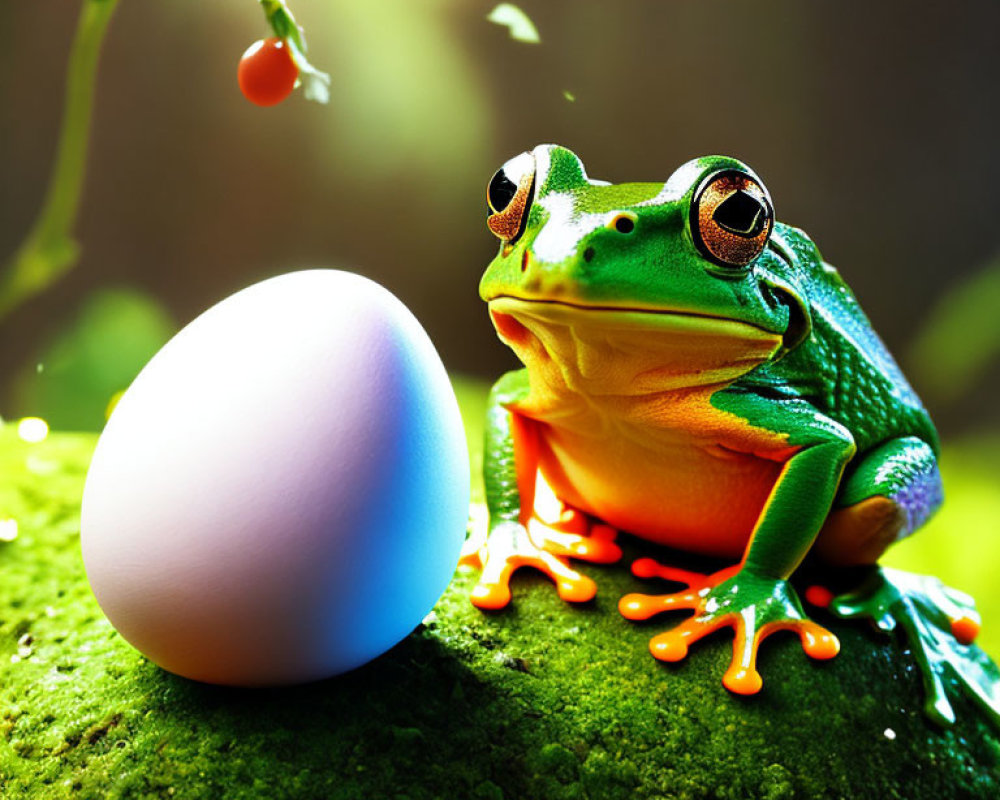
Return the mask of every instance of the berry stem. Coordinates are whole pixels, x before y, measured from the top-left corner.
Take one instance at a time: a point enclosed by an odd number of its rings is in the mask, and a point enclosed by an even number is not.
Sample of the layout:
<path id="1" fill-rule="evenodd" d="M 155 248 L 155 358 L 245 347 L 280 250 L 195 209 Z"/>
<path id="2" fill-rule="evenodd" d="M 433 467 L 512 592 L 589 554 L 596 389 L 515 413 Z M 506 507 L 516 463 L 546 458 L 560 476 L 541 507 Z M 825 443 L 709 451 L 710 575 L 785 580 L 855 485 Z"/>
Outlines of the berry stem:
<path id="1" fill-rule="evenodd" d="M 63 114 L 55 161 L 40 212 L 20 246 L 0 269 L 0 321 L 21 304 L 43 291 L 76 265 L 81 250 L 73 234 L 83 190 L 96 76 L 102 43 L 109 23 L 119 0 L 83 0 L 80 14 L 68 62 Z M 305 39 L 284 0 L 259 0 L 274 34 L 286 40 L 302 79 L 307 99 L 326 103 L 328 96 L 329 76 L 313 67 L 305 57 Z"/>
<path id="2" fill-rule="evenodd" d="M 268 22 L 275 35 L 286 42 L 294 62 L 298 68 L 306 99 L 325 104 L 329 99 L 329 89 L 330 79 L 329 75 L 315 68 L 306 57 L 307 48 L 304 35 L 301 28 L 296 22 L 285 0 L 259 0 Z"/>

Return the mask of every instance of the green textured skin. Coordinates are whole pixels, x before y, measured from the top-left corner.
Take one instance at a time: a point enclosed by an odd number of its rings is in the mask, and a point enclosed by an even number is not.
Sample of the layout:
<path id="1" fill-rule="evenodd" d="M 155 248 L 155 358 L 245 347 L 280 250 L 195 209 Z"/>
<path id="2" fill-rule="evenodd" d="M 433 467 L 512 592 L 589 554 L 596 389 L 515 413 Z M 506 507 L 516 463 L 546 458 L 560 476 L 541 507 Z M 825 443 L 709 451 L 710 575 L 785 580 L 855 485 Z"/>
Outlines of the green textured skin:
<path id="1" fill-rule="evenodd" d="M 536 189 L 522 233 L 513 244 L 505 241 L 481 280 L 480 293 L 486 302 L 505 297 L 582 306 L 680 312 L 740 321 L 783 336 L 784 345 L 771 360 L 718 388 L 710 399 L 716 409 L 740 417 L 756 429 L 783 434 L 798 450 L 789 458 L 757 522 L 739 573 L 712 588 L 695 614 L 700 622 L 730 619 L 751 639 L 768 624 L 804 621 L 805 614 L 788 580 L 809 552 L 831 510 L 882 495 L 896 502 L 907 517 L 901 536 L 908 535 L 934 512 L 941 500 L 937 435 L 929 416 L 837 271 L 823 261 L 817 248 L 802 231 L 777 222 L 761 255 L 743 269 L 721 267 L 701 254 L 691 229 L 691 207 L 697 189 L 709 175 L 724 169 L 737 170 L 760 182 L 751 170 L 735 159 L 715 156 L 696 159 L 681 167 L 665 184 L 600 185 L 589 181 L 581 161 L 564 147 L 545 145 L 533 150 Z M 516 455 L 507 408 L 530 396 L 528 371 L 504 376 L 490 406 L 484 468 L 492 536 L 500 522 L 516 519 L 521 507 L 514 466 Z M 913 644 L 929 656 L 920 661 L 929 681 L 948 664 L 960 665 L 979 659 L 975 652 L 947 637 Z M 1000 698 L 993 670 L 975 673 L 987 711 L 1000 723 Z M 948 630 L 949 620 L 939 612 L 903 629 L 917 638 L 925 628 Z M 635 232 L 622 233 L 604 222 L 623 212 L 634 214 Z M 899 613 L 922 614 L 934 605 L 935 595 L 926 595 L 920 602 L 898 605 Z M 959 610 L 976 619 L 971 603 Z M 867 607 L 873 619 L 879 607 L 876 601 Z"/>
<path id="2" fill-rule="evenodd" d="M 282 798 L 429 800 L 494 800 L 543 797 L 555 800 L 741 800 L 752 796 L 772 800 L 995 798 L 1000 790 L 1000 743 L 994 731 L 966 712 L 945 732 L 931 725 L 918 708 L 919 678 L 909 651 L 889 637 L 874 637 L 860 627 L 829 620 L 846 647 L 840 658 L 819 667 L 804 662 L 793 638 L 778 638 L 767 654 L 767 668 L 783 675 L 750 702 L 724 692 L 716 678 L 730 656 L 725 641 L 706 641 L 699 658 L 672 668 L 657 663 L 644 652 L 649 628 L 620 619 L 613 599 L 640 586 L 622 565 L 598 568 L 603 594 L 582 609 L 567 608 L 539 575 L 523 575 L 515 587 L 516 612 L 485 617 L 467 603 L 474 575 L 460 571 L 428 621 L 388 654 L 349 675 L 298 688 L 250 691 L 201 685 L 167 674 L 140 656 L 111 629 L 89 591 L 79 553 L 79 498 L 95 436 L 56 434 L 37 446 L 18 441 L 9 426 L 0 430 L 0 515 L 19 519 L 20 535 L 0 550 L 0 797 L 36 800 Z M 478 462 L 485 387 L 460 392 Z M 627 557 L 656 554 L 645 542 L 628 540 Z"/>
<path id="3" fill-rule="evenodd" d="M 873 573 L 854 591 L 834 599 L 829 610 L 845 619 L 856 618 L 874 620 L 878 628 L 888 633 L 900 628 L 913 648 L 914 657 L 920 668 L 925 694 L 925 713 L 939 725 L 951 725 L 957 717 L 951 698 L 960 693 L 979 705 L 985 715 L 996 720 L 1000 699 L 1000 669 L 977 647 L 964 648 L 957 646 L 949 630 L 950 620 L 962 615 L 979 620 L 972 597 L 946 586 L 936 578 L 912 574 L 889 568 L 882 568 Z"/>
<path id="4" fill-rule="evenodd" d="M 837 271 L 823 261 L 817 248 L 803 232 L 777 222 L 768 247 L 743 277 L 722 279 L 692 244 L 687 211 L 702 176 L 724 168 L 736 168 L 756 177 L 742 162 L 726 157 L 705 157 L 690 162 L 676 173 L 687 178 L 688 189 L 676 200 L 649 204 L 664 187 L 657 183 L 591 185 L 580 160 L 565 148 L 553 147 L 547 152 L 551 163 L 531 206 L 525 231 L 509 253 L 503 247 L 482 278 L 479 291 L 485 300 L 508 294 L 598 305 L 624 302 L 635 308 L 687 310 L 744 321 L 775 332 L 785 332 L 789 325 L 789 308 L 770 304 L 764 286 L 781 290 L 798 299 L 808 319 L 809 335 L 775 360 L 761 366 L 720 393 L 712 402 L 763 428 L 789 434 L 791 444 L 811 445 L 833 436 L 846 444 L 830 459 L 832 476 L 824 488 L 832 504 L 847 457 L 860 462 L 874 447 L 894 438 L 913 437 L 927 444 L 936 454 L 939 439 L 928 415 Z M 629 209 L 639 214 L 642 236 L 622 236 L 601 227 L 582 235 L 565 261 L 542 265 L 542 276 L 523 274 L 521 258 L 551 218 L 543 199 L 557 195 L 567 198 L 577 216 Z M 504 404 L 527 396 L 527 375 L 515 386 L 504 376 Z M 487 453 L 503 459 L 504 437 L 496 437 L 487 445 Z M 585 263 L 580 254 L 590 246 L 600 250 L 601 263 Z M 802 399 L 801 410 L 787 410 L 786 399 Z M 867 496 L 855 481 L 854 502 Z M 786 574 L 785 565 L 774 563 L 770 570 Z M 761 398 L 760 391 L 783 402 Z M 505 514 L 502 501 L 494 507 Z M 516 494 L 516 482 L 507 485 Z M 511 493 L 510 504 L 519 504 Z"/>
<path id="5" fill-rule="evenodd" d="M 488 417 L 484 432 L 484 452 L 488 454 L 490 469 L 482 471 L 487 506 L 491 511 L 491 521 L 496 522 L 507 521 L 516 522 L 521 515 L 521 504 L 518 490 L 514 451 L 511 434 L 511 418 L 505 406 L 527 393 L 527 374 L 523 369 L 505 374 L 493 387 L 487 401 Z"/>
<path id="6" fill-rule="evenodd" d="M 861 457 L 874 446 L 893 438 L 915 436 L 930 444 L 937 453 L 938 438 L 928 414 L 864 314 L 851 291 L 834 268 L 824 262 L 814 243 L 800 230 L 777 223 L 769 247 L 755 265 L 755 272 L 799 296 L 810 320 L 811 335 L 774 363 L 764 365 L 743 381 L 748 387 L 773 386 L 809 401 L 822 414 L 840 423 L 849 431 Z"/>

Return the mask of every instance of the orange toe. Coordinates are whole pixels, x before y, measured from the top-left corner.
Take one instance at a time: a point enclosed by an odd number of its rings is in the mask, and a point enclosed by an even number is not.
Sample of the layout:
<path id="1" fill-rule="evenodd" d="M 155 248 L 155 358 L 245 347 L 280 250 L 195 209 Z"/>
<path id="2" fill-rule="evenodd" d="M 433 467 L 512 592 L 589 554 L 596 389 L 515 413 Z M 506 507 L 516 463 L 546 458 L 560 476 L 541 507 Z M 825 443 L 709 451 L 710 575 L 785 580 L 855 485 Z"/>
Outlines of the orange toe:
<path id="1" fill-rule="evenodd" d="M 649 643 L 650 652 L 658 660 L 670 662 L 676 662 L 685 658 L 688 652 L 688 647 L 683 637 L 677 635 L 672 632 L 667 632 L 652 638 Z"/>
<path id="2" fill-rule="evenodd" d="M 488 610 L 496 610 L 506 607 L 511 599 L 510 587 L 505 584 L 486 584 L 480 583 L 473 588 L 470 597 L 472 604 L 478 608 Z"/>
<path id="3" fill-rule="evenodd" d="M 631 568 L 633 575 L 640 578 L 652 578 L 658 575 L 659 564 L 652 558 L 645 557 L 634 561 Z"/>
<path id="4" fill-rule="evenodd" d="M 632 620 L 642 620 L 646 619 L 650 616 L 649 609 L 650 606 L 647 595 L 633 593 L 624 596 L 619 600 L 618 607 L 620 613 L 626 618 Z"/>
<path id="5" fill-rule="evenodd" d="M 835 597 L 832 592 L 825 587 L 818 585 L 811 585 L 805 590 L 804 597 L 810 604 L 822 608 L 828 608 Z"/>
<path id="6" fill-rule="evenodd" d="M 615 563 L 621 558 L 622 552 L 619 546 L 614 542 L 613 538 L 593 535 L 589 537 L 583 537 L 572 547 L 572 555 L 596 563 Z"/>
<path id="7" fill-rule="evenodd" d="M 722 682 L 726 689 L 734 693 L 744 695 L 752 695 L 757 693 L 761 690 L 763 682 L 759 673 L 754 668 L 734 665 L 723 676 Z"/>
<path id="8" fill-rule="evenodd" d="M 818 625 L 809 625 L 802 628 L 800 635 L 804 652 L 812 658 L 819 660 L 827 660 L 836 656 L 840 650 L 839 640 L 833 633 Z"/>
<path id="9" fill-rule="evenodd" d="M 557 591 L 560 598 L 570 602 L 586 602 L 594 598 L 597 592 L 597 587 L 594 581 L 584 576 L 581 576 L 577 579 L 571 580 L 563 578 L 556 581 Z"/>
<path id="10" fill-rule="evenodd" d="M 963 616 L 951 621 L 951 631 L 956 640 L 963 645 L 970 645 L 975 641 L 980 629 L 979 623 L 975 620 L 967 616 Z"/>

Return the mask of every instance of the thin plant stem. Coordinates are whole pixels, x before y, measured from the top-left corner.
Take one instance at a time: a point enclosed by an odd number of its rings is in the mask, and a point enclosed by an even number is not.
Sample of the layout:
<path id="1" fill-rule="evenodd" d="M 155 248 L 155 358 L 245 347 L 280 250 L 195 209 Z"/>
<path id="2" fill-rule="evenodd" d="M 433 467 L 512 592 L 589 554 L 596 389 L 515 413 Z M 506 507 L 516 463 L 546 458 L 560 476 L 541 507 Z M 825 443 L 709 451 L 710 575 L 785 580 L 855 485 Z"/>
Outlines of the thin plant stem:
<path id="1" fill-rule="evenodd" d="M 79 247 L 73 235 L 84 182 L 95 81 L 101 45 L 109 22 L 119 0 L 84 0 L 69 58 L 61 129 L 54 166 L 40 213 L 22 244 L 0 272 L 0 319 L 31 297 L 45 289 L 76 264 L 79 257 Z"/>

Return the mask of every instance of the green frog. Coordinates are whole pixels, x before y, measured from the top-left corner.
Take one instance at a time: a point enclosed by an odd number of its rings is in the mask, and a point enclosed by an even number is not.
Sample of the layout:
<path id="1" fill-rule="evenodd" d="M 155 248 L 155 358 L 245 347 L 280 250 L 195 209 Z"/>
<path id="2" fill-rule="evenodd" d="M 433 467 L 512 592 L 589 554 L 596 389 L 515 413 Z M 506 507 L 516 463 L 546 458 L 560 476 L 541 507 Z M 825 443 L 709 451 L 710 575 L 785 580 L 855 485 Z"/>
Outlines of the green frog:
<path id="1" fill-rule="evenodd" d="M 573 567 L 571 559 L 611 564 L 622 556 L 615 537 L 620 530 L 672 549 L 722 558 L 732 565 L 705 575 L 643 557 L 631 567 L 637 576 L 677 582 L 684 589 L 664 595 L 630 594 L 619 602 L 620 613 L 633 621 L 680 608 L 694 614 L 649 642 L 652 655 L 667 662 L 685 658 L 692 643 L 725 625 L 734 629 L 733 657 L 722 684 L 733 693 L 754 694 L 762 687 L 756 663 L 758 645 L 774 631 L 794 630 L 811 658 L 830 659 L 840 650 L 836 635 L 808 617 L 789 579 L 808 555 L 831 573 L 864 574 L 864 583 L 836 596 L 822 584 L 809 588 L 807 598 L 843 617 L 870 617 L 881 629 L 907 633 L 924 675 L 927 714 L 944 725 L 955 719 L 948 692 L 958 685 L 1000 720 L 1000 672 L 973 643 L 980 621 L 971 598 L 932 579 L 876 566 L 887 547 L 921 527 L 942 502 L 937 433 L 928 414 L 840 276 L 802 231 L 776 221 L 769 193 L 758 175 L 734 157 L 702 157 L 682 165 L 666 182 L 612 184 L 589 178 L 580 159 L 566 147 L 543 145 L 507 161 L 487 185 L 488 225 L 501 247 L 481 279 L 480 292 L 498 334 L 525 366 L 501 377 L 490 393 L 483 464 L 489 523 L 468 541 L 462 559 L 483 569 L 471 601 L 482 609 L 499 609 L 510 603 L 510 575 L 521 566 L 532 566 L 552 578 L 562 599 L 582 603 L 594 597 L 597 585 Z M 545 498 L 558 500 L 559 508 L 542 512 Z"/>

